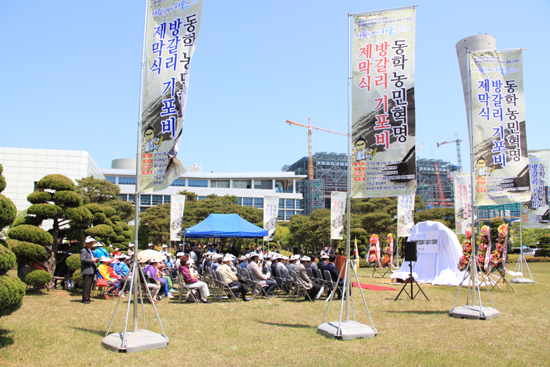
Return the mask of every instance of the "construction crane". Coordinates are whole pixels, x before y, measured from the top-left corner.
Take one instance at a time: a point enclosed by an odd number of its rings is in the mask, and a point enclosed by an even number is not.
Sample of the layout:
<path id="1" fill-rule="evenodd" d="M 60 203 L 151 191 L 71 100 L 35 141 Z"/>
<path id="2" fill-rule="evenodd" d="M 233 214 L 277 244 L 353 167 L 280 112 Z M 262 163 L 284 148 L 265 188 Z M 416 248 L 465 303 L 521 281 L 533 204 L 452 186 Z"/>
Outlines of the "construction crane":
<path id="1" fill-rule="evenodd" d="M 348 134 L 317 127 L 311 125 L 311 118 L 308 118 L 308 125 L 301 124 L 290 120 L 285 121 L 290 125 L 295 125 L 308 128 L 308 150 L 309 157 L 308 166 L 308 179 L 313 180 L 313 175 L 312 140 L 312 129 L 314 129 L 327 132 L 341 135 L 348 136 Z"/>
<path id="2" fill-rule="evenodd" d="M 461 156 L 460 149 L 460 142 L 466 139 L 459 139 L 456 133 L 455 134 L 456 140 L 449 141 L 445 141 L 440 143 L 437 143 L 437 147 L 439 147 L 441 145 L 451 143 L 456 143 L 457 156 L 458 170 L 460 172 L 462 172 Z"/>

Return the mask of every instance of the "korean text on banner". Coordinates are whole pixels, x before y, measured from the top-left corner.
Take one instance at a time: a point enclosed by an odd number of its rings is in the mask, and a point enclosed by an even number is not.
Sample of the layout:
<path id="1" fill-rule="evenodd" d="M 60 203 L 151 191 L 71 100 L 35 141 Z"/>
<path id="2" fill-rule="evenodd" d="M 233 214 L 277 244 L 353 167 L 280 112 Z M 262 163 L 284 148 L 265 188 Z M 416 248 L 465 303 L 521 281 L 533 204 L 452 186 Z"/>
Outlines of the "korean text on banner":
<path id="1" fill-rule="evenodd" d="M 198 36 L 202 6 L 202 0 L 169 0 L 165 1 L 150 1 L 146 39 L 145 61 L 141 133 L 140 174 L 140 192 L 158 191 L 167 187 L 186 170 L 177 156 L 185 115 L 191 58 L 193 54 Z"/>
<path id="2" fill-rule="evenodd" d="M 531 193 L 531 200 L 523 204 L 522 224 L 524 228 L 539 229 L 550 229 L 550 225 L 548 195 L 548 173 L 550 157 L 550 150 L 534 150 L 528 152 L 529 162 L 530 181 Z"/>
<path id="3" fill-rule="evenodd" d="M 383 197 L 415 194 L 416 187 L 414 71 L 415 67 L 415 7 L 401 10 L 383 11 L 354 16 L 353 21 L 351 98 L 352 96 L 352 151 L 351 194 L 352 198 Z"/>
<path id="4" fill-rule="evenodd" d="M 398 237 L 407 237 L 410 235 L 412 227 L 414 226 L 414 213 L 415 195 L 408 195 L 404 196 L 399 196 L 398 199 Z"/>
<path id="5" fill-rule="evenodd" d="M 276 228 L 277 224 L 278 210 L 279 198 L 276 196 L 265 196 L 264 199 L 263 228 L 268 231 L 268 236 L 264 237 L 264 240 L 268 241 L 272 241 L 275 235 Z"/>
<path id="6" fill-rule="evenodd" d="M 181 241 L 182 223 L 184 212 L 185 203 L 186 195 L 171 195 L 170 208 L 170 241 Z"/>
<path id="7" fill-rule="evenodd" d="M 347 192 L 340 192 L 332 191 L 331 194 L 331 239 L 336 240 L 343 240 L 344 224 L 344 216 L 346 208 L 346 202 Z"/>
<path id="8" fill-rule="evenodd" d="M 467 227 L 472 226 L 472 218 L 474 214 L 471 205 L 471 173 L 454 173 L 454 177 L 453 181 L 454 185 L 455 219 L 456 235 L 464 235 Z"/>
<path id="9" fill-rule="evenodd" d="M 529 168 L 525 119 L 522 67 L 522 51 L 480 51 L 470 53 L 471 97 L 475 179 L 475 206 L 494 205 L 529 201 L 531 197 L 529 182 Z"/>

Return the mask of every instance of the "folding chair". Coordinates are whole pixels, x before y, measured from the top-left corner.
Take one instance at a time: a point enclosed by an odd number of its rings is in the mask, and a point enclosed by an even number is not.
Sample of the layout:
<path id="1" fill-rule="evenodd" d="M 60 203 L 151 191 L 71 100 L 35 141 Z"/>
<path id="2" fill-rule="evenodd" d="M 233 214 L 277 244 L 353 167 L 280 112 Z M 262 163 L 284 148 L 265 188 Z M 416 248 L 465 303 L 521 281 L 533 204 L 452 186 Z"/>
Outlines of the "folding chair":
<path id="1" fill-rule="evenodd" d="M 260 285 L 261 280 L 257 279 L 251 272 L 246 269 L 243 269 L 251 283 L 256 289 L 259 288 L 261 293 L 266 297 L 269 298 L 269 296 L 261 284 Z"/>
<path id="2" fill-rule="evenodd" d="M 372 277 L 374 278 L 375 277 L 375 273 L 379 274 L 382 277 L 380 278 L 384 278 L 387 274 L 391 272 L 392 271 L 388 268 L 379 268 L 377 263 L 376 263 L 372 265 L 373 272 L 371 276 Z"/>
<path id="3" fill-rule="evenodd" d="M 191 297 L 196 304 L 198 301 L 197 297 L 195 297 L 195 295 L 194 290 L 190 289 L 182 280 L 180 274 L 179 273 L 176 279 L 176 285 L 179 289 L 179 295 L 178 304 L 181 304 L 182 295 L 184 290 L 187 290 L 187 292 L 186 299 L 187 297 L 188 296 L 192 296 Z"/>
<path id="4" fill-rule="evenodd" d="M 498 284 L 502 279 L 503 284 L 510 288 L 511 290 L 515 292 L 515 290 L 511 285 L 506 279 L 505 276 L 506 276 L 506 272 L 505 271 L 497 270 L 493 268 L 490 268 L 488 272 L 489 275 L 486 277 L 490 277 L 488 276 L 492 275 L 498 278 L 496 282 L 492 287 L 491 290 L 492 290 L 499 285 Z M 499 275 L 494 274 L 490 274 L 495 270 L 498 271 Z"/>
<path id="5" fill-rule="evenodd" d="M 233 291 L 236 291 L 240 289 L 236 286 L 230 287 L 229 285 L 224 282 L 220 272 L 216 270 L 217 271 L 213 271 L 214 280 L 218 283 L 218 287 L 219 291 L 217 298 L 220 303 L 223 298 L 222 295 L 224 291 L 226 293 L 225 294 L 231 297 L 234 301 L 238 301 Z"/>
<path id="6" fill-rule="evenodd" d="M 290 275 L 295 286 L 295 295 L 297 296 L 294 298 L 294 302 L 296 302 L 296 297 L 297 297 L 303 292 L 311 302 L 312 300 L 308 293 L 307 294 L 307 290 L 298 280 L 298 278 L 296 272 L 290 272 Z"/>

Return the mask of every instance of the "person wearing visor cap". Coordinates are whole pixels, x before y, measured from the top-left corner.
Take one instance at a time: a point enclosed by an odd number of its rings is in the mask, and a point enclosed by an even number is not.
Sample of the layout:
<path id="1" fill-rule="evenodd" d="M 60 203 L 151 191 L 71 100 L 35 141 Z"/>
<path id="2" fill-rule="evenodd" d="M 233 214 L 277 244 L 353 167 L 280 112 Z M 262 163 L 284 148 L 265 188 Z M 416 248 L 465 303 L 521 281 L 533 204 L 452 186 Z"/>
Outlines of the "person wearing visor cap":
<path id="1" fill-rule="evenodd" d="M 262 272 L 257 262 L 259 261 L 259 254 L 252 252 L 250 255 L 250 261 L 248 265 L 248 269 L 257 280 L 259 280 L 259 286 L 263 287 L 268 297 L 271 297 L 274 290 L 277 284 L 275 280 L 273 280 Z"/>
<path id="2" fill-rule="evenodd" d="M 98 258 L 98 259 L 104 256 L 106 257 L 110 257 L 108 251 L 104 248 L 103 247 L 102 243 L 96 240 L 96 241 L 93 245 L 93 251 L 94 257 Z"/>
<path id="3" fill-rule="evenodd" d="M 317 265 L 319 270 L 323 273 L 325 269 L 329 262 L 329 255 L 325 253 L 321 255 L 320 260 Z"/>
<path id="4" fill-rule="evenodd" d="M 212 303 L 208 300 L 209 292 L 208 285 L 204 282 L 200 281 L 191 273 L 190 268 L 194 262 L 191 258 L 184 265 L 180 267 L 180 272 L 182 277 L 188 288 L 193 289 L 198 289 L 201 295 L 201 303 Z"/>
<path id="5" fill-rule="evenodd" d="M 223 264 L 219 266 L 218 270 L 222 278 L 223 282 L 232 288 L 237 287 L 243 301 L 246 302 L 248 301 L 246 294 L 248 290 L 248 286 L 238 281 L 238 278 L 232 270 L 229 264 L 232 262 L 233 258 L 229 253 L 223 259 Z"/>
<path id="6" fill-rule="evenodd" d="M 308 275 L 307 276 L 306 266 L 311 259 L 307 256 L 304 256 L 300 259 L 300 263 L 297 264 L 295 268 L 298 283 L 306 289 L 306 293 L 305 300 L 313 301 L 316 296 L 322 293 L 321 287 L 311 282 Z"/>
<path id="7" fill-rule="evenodd" d="M 87 236 L 84 242 L 85 247 L 80 250 L 81 269 L 82 279 L 82 298 L 81 303 L 88 304 L 92 302 L 91 298 L 90 300 L 91 289 L 94 277 L 96 273 L 96 264 L 99 259 L 95 257 L 92 250 L 92 246 L 97 242 L 93 237 Z"/>
<path id="8" fill-rule="evenodd" d="M 133 243 L 129 243 L 127 253 L 128 256 L 133 257 L 134 255 L 134 245 Z"/>

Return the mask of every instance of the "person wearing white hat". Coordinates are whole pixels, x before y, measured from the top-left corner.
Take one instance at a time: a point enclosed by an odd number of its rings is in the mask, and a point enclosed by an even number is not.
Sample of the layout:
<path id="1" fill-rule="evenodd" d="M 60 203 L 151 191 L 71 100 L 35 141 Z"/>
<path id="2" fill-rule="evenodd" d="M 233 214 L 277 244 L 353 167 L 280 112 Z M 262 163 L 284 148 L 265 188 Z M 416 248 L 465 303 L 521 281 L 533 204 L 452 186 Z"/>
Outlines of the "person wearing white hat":
<path id="1" fill-rule="evenodd" d="M 250 261 L 248 267 L 248 269 L 257 280 L 259 280 L 259 285 L 264 288 L 264 290 L 268 297 L 271 297 L 274 290 L 277 284 L 275 280 L 272 279 L 263 273 L 258 264 L 259 258 L 259 254 L 254 252 L 250 253 Z"/>
<path id="2" fill-rule="evenodd" d="M 169 252 L 167 250 L 168 246 L 166 244 L 162 244 L 160 253 L 164 255 L 165 255 Z"/>
<path id="3" fill-rule="evenodd" d="M 248 301 L 246 294 L 248 290 L 248 286 L 245 284 L 238 281 L 238 278 L 232 270 L 230 264 L 233 259 L 232 255 L 228 254 L 223 258 L 223 264 L 218 267 L 218 270 L 222 278 L 222 281 L 226 284 L 231 288 L 236 287 L 238 288 L 238 292 L 237 297 L 240 292 L 241 298 L 244 302 Z"/>
<path id="4" fill-rule="evenodd" d="M 213 261 L 211 267 L 212 270 L 214 271 L 218 269 L 218 268 L 222 263 L 223 255 L 221 254 L 215 254 L 211 257 L 213 257 Z"/>
<path id="5" fill-rule="evenodd" d="M 162 279 L 162 273 L 158 270 L 157 265 L 158 263 L 162 263 L 163 259 L 150 259 L 148 264 L 144 269 L 144 271 L 149 278 L 155 281 L 160 287 L 160 292 L 164 292 L 164 295 L 169 298 L 172 298 L 169 292 L 169 288 L 167 283 L 165 279 Z"/>
<path id="6" fill-rule="evenodd" d="M 322 254 L 319 261 L 317 265 L 319 270 L 323 273 L 325 269 L 329 262 L 329 255 L 325 253 L 326 254 Z"/>
<path id="7" fill-rule="evenodd" d="M 153 243 L 148 243 L 148 249 L 153 249 L 154 246 Z"/>
<path id="8" fill-rule="evenodd" d="M 128 256 L 133 257 L 134 255 L 134 254 L 133 250 L 135 245 L 133 243 L 129 243 L 127 252 Z"/>
<path id="9" fill-rule="evenodd" d="M 92 301 L 90 297 L 93 280 L 96 273 L 96 264 L 99 259 L 95 257 L 92 250 L 92 246 L 97 242 L 93 237 L 87 236 L 84 242 L 85 247 L 80 251 L 81 268 L 82 280 L 82 303 L 87 304 L 91 303 Z"/>
<path id="10" fill-rule="evenodd" d="M 317 257 L 313 255 L 310 261 L 308 261 L 306 268 L 308 268 L 312 270 L 313 274 L 318 270 L 318 267 L 315 261 L 317 258 Z"/>
<path id="11" fill-rule="evenodd" d="M 248 267 L 248 259 L 247 255 L 243 255 L 241 258 L 241 262 L 239 266 L 240 268 L 247 269 Z"/>
<path id="12" fill-rule="evenodd" d="M 300 255 L 291 255 L 289 259 L 289 263 L 287 266 L 288 273 L 289 272 L 295 271 L 296 263 L 296 262 L 300 257 Z"/>
<path id="13" fill-rule="evenodd" d="M 284 263 L 287 259 L 288 261 L 288 257 L 279 255 L 279 257 L 278 255 L 279 261 L 277 262 L 275 274 L 279 273 L 282 278 L 289 278 L 289 275 L 288 270 Z"/>
<path id="14" fill-rule="evenodd" d="M 120 279 L 120 275 L 119 277 L 109 265 L 115 260 L 108 257 L 102 256 L 99 260 L 101 264 L 98 267 L 98 271 L 100 276 L 105 279 L 110 287 L 105 295 L 104 293 L 104 298 L 109 299 L 109 295 L 114 291 L 116 296 L 119 296 L 120 283 L 118 279 Z"/>
<path id="15" fill-rule="evenodd" d="M 200 281 L 195 277 L 191 274 L 190 267 L 194 262 L 192 259 L 189 259 L 184 266 L 180 267 L 180 271 L 184 281 L 189 289 L 198 289 L 201 295 L 201 303 L 212 303 L 208 300 L 209 292 L 208 285 L 204 282 Z"/>
<path id="16" fill-rule="evenodd" d="M 311 259 L 307 256 L 303 256 L 300 260 L 300 262 L 296 265 L 295 269 L 297 280 L 300 285 L 306 289 L 306 293 L 305 300 L 313 301 L 314 298 L 322 293 L 321 287 L 311 282 L 308 275 L 305 267 Z"/>
<path id="17" fill-rule="evenodd" d="M 98 241 L 93 245 L 94 251 L 93 250 L 94 257 L 98 258 L 98 259 L 102 257 L 102 256 L 109 257 L 109 255 L 108 251 L 104 248 L 103 247 L 102 243 Z"/>

